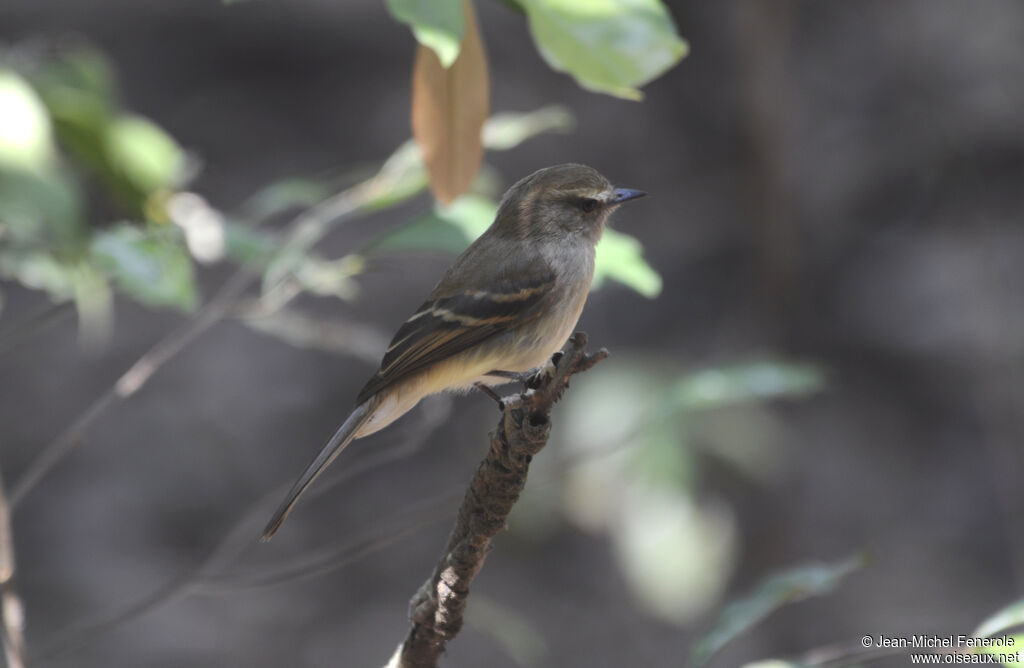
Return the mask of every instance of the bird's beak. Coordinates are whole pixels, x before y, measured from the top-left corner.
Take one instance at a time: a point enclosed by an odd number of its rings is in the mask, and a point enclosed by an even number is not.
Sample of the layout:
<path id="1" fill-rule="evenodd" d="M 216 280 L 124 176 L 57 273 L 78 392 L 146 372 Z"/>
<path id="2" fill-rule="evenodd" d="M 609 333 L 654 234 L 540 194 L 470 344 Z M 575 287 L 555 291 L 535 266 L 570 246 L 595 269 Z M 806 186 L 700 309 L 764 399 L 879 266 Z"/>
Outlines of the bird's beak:
<path id="1" fill-rule="evenodd" d="M 623 203 L 627 201 L 643 197 L 648 194 L 646 192 L 638 190 L 623 188 L 616 188 L 613 193 L 610 203 L 616 205 Z"/>

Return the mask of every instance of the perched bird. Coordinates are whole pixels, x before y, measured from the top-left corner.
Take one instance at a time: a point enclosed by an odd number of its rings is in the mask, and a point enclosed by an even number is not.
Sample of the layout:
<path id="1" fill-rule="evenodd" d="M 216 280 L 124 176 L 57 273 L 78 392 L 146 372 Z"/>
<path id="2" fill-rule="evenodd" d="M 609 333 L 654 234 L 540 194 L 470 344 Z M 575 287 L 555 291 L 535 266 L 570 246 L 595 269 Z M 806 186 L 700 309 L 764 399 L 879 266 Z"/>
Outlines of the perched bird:
<path id="1" fill-rule="evenodd" d="M 385 353 L 379 369 L 358 394 L 355 409 L 290 490 L 264 530 L 261 538 L 266 541 L 277 531 L 303 492 L 352 440 L 377 432 L 414 407 L 424 396 L 448 390 L 484 389 L 507 382 L 545 364 L 570 336 L 584 306 L 593 277 L 595 249 L 610 213 L 623 203 L 646 195 L 641 191 L 614 187 L 592 167 L 576 164 L 565 164 L 539 170 L 514 184 L 503 197 L 493 224 L 453 262 L 421 307 L 399 328 Z"/>

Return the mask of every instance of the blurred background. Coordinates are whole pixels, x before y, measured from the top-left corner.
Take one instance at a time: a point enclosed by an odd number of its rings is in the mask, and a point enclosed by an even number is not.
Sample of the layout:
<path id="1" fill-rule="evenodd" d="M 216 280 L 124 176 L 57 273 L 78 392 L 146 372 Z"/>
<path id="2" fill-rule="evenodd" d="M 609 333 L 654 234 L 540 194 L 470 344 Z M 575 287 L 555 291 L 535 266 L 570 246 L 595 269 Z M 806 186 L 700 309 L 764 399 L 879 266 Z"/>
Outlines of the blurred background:
<path id="1" fill-rule="evenodd" d="M 25 76 L 0 82 L 8 97 L 28 80 L 51 109 L 61 100 L 46 81 L 73 79 L 115 101 L 122 164 L 91 164 L 80 115 L 56 118 L 63 149 L 82 158 L 62 172 L 69 180 L 88 165 L 101 177 L 52 187 L 0 175 L 0 220 L 18 210 L 21 194 L 94 230 L 92 253 L 111 275 L 109 286 L 94 268 L 16 255 L 7 229 L 0 326 L 0 469 L 15 506 L 12 526 L 31 666 L 381 666 L 407 632 L 407 601 L 432 570 L 497 416 L 492 401 L 478 394 L 430 399 L 395 426 L 348 449 L 269 545 L 254 540 L 281 495 L 348 412 L 392 332 L 417 305 L 505 188 L 539 167 L 571 161 L 593 165 L 618 184 L 652 193 L 616 214 L 617 246 L 578 327 L 613 357 L 573 382 L 522 500 L 473 587 L 467 624 L 443 659 L 450 666 L 736 665 L 828 647 L 852 649 L 863 635 L 960 634 L 1021 596 L 1024 573 L 1024 374 L 1024 6 L 1012 0 L 883 0 L 852 3 L 743 0 L 666 3 L 691 52 L 633 102 L 588 91 L 544 63 L 522 15 L 501 1 L 475 4 L 491 67 L 492 111 L 528 113 L 496 124 L 474 198 L 437 214 L 407 148 L 414 39 L 379 0 L 274 2 L 4 0 L 0 13 L 4 65 Z M 146 236 L 121 221 L 163 218 L 178 224 Z M 26 484 L 43 452 L 59 454 L 41 477 Z M 254 281 L 235 272 L 242 261 L 260 266 Z M 171 344 L 121 376 L 168 335 Z M 180 189 L 161 187 L 170 162 Z M 871 665 L 907 665 L 903 656 Z"/>

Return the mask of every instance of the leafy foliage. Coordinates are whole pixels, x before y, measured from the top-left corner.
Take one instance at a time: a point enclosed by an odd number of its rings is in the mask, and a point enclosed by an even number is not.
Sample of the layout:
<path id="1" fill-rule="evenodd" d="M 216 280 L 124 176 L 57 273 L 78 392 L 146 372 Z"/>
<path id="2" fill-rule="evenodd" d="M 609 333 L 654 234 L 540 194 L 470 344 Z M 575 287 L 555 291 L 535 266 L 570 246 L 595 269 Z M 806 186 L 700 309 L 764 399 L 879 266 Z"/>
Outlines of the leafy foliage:
<path id="1" fill-rule="evenodd" d="M 520 0 L 529 20 L 530 29 L 538 49 L 545 60 L 553 69 L 569 73 L 583 88 L 637 101 L 643 97 L 639 87 L 660 76 L 686 55 L 687 45 L 677 34 L 667 10 L 659 0 Z"/>
<path id="2" fill-rule="evenodd" d="M 143 303 L 155 306 L 169 306 L 188 311 L 195 307 L 198 301 L 190 258 L 178 235 L 172 230 L 157 230 L 147 233 L 138 227 L 126 224 L 121 224 L 109 229 L 99 231 L 92 239 L 91 250 L 98 265 L 104 268 L 120 288 Z"/>
<path id="3" fill-rule="evenodd" d="M 1013 642 L 1005 645 L 981 646 L 974 648 L 977 653 L 1000 655 L 1020 656 L 1020 649 L 1024 644 L 1024 633 L 1020 632 L 1024 624 L 1024 600 L 1019 600 L 1007 606 L 982 622 L 970 636 L 974 638 L 990 638 L 1005 634 Z M 1024 665 L 1023 661 L 1016 660 L 1005 661 L 1001 664 L 1008 667 L 1016 667 Z M 1018 633 L 1007 633 L 1015 629 Z"/>
<path id="4" fill-rule="evenodd" d="M 479 130 L 488 109 L 489 83 L 483 43 L 470 0 L 440 0 L 436 2 L 415 2 L 411 0 L 388 0 L 388 8 L 396 19 L 409 25 L 420 44 L 413 71 L 412 116 L 413 134 L 424 156 L 433 193 L 445 205 L 468 190 L 481 162 Z M 643 98 L 639 88 L 665 72 L 685 57 L 688 47 L 677 33 L 669 13 L 660 0 L 517 0 L 516 6 L 526 14 L 533 39 L 544 60 L 555 70 L 569 73 L 583 88 L 633 100 Z M 622 272 L 619 278 L 651 297 L 661 286 L 650 273 Z M 627 257 L 635 251 L 620 239 L 609 244 Z"/>
<path id="5" fill-rule="evenodd" d="M 100 341 L 109 327 L 110 283 L 147 304 L 190 309 L 198 302 L 191 261 L 179 232 L 167 227 L 166 203 L 172 192 L 186 181 L 186 159 L 178 144 L 152 121 L 121 110 L 116 100 L 112 72 L 105 58 L 92 48 L 80 46 L 32 63 L 25 75 L 8 69 L 0 70 L 0 233 L 0 276 L 14 279 L 29 287 L 45 290 L 56 301 L 73 300 L 77 306 L 86 339 Z M 112 206 L 141 222 L 103 229 L 86 218 L 88 184 L 77 175 L 85 174 L 99 185 Z"/>
<path id="6" fill-rule="evenodd" d="M 440 202 L 447 205 L 471 186 L 483 159 L 481 130 L 489 114 L 489 83 L 487 63 L 476 19 L 469 1 L 464 0 L 465 28 L 458 57 L 447 67 L 432 49 L 422 45 L 418 50 L 413 72 L 412 103 L 412 131 L 428 171 L 431 188 Z"/>
<path id="7" fill-rule="evenodd" d="M 681 378 L 670 387 L 665 396 L 673 408 L 689 409 L 716 408 L 739 402 L 782 396 L 800 396 L 820 390 L 824 384 L 824 376 L 818 367 L 806 364 L 782 363 L 774 361 L 763 361 L 745 365 L 707 370 Z"/>
<path id="8" fill-rule="evenodd" d="M 613 229 L 606 229 L 599 244 L 595 264 L 594 290 L 600 287 L 608 280 L 613 280 L 622 284 L 649 298 L 658 297 L 662 288 L 661 276 L 643 259 L 642 243 L 636 238 Z"/>
<path id="9" fill-rule="evenodd" d="M 1024 626 L 1024 599 L 1009 605 L 982 622 L 971 636 L 980 638 L 991 637 L 1016 627 Z"/>
<path id="10" fill-rule="evenodd" d="M 387 0 L 387 7 L 395 19 L 409 25 L 420 44 L 434 51 L 444 69 L 451 67 L 459 54 L 465 28 L 463 9 L 463 0 L 435 0 L 428 2 L 413 0 Z"/>
<path id="11" fill-rule="evenodd" d="M 315 256 L 313 248 L 333 226 L 331 215 L 302 216 L 283 238 L 255 230 L 257 225 L 291 207 L 306 206 L 322 214 L 336 198 L 329 184 L 291 178 L 264 189 L 233 216 L 226 216 L 185 188 L 196 167 L 176 140 L 152 120 L 126 110 L 119 101 L 114 70 L 102 52 L 80 43 L 70 48 L 45 50 L 19 72 L 0 65 L 0 276 L 46 291 L 56 301 L 74 300 L 94 324 L 109 316 L 110 285 L 149 305 L 190 310 L 200 303 L 193 262 L 233 261 L 264 268 L 263 294 L 303 291 L 349 297 L 355 293 L 350 280 L 363 266 L 356 256 L 329 262 Z M 368 252 L 421 249 L 457 252 L 486 227 L 494 201 L 478 193 L 459 199 L 475 183 L 485 146 L 506 150 L 538 132 L 565 129 L 572 122 L 566 111 L 554 108 L 535 115 L 498 115 L 487 125 L 489 82 L 482 38 L 469 0 L 441 0 L 431 3 L 387 0 L 387 8 L 396 19 L 410 26 L 421 45 L 415 67 L 412 118 L 417 147 L 405 145 L 389 159 L 375 177 L 348 192 L 352 211 L 372 211 L 409 199 L 429 183 L 441 204 L 451 205 L 383 235 Z M 639 98 L 636 88 L 665 70 L 686 53 L 660 0 L 522 0 L 518 6 L 525 12 L 538 47 L 554 68 L 570 72 L 584 87 L 626 97 Z M 643 259 L 639 241 L 611 230 L 599 250 L 595 286 L 614 279 L 651 298 L 660 292 L 660 277 Z M 87 210 L 114 211 L 117 224 L 107 229 L 86 217 Z"/>
<path id="12" fill-rule="evenodd" d="M 226 259 L 264 271 L 264 291 L 278 307 L 301 291 L 349 299 L 357 293 L 351 279 L 365 267 L 358 253 L 330 261 L 316 255 L 315 246 L 339 220 L 333 213 L 367 212 L 395 205 L 421 193 L 429 178 L 419 151 L 410 142 L 402 145 L 372 178 L 340 194 L 329 182 L 291 178 L 269 185 L 250 198 L 235 215 L 227 216 L 185 188 L 192 167 L 182 147 L 153 121 L 123 109 L 117 98 L 114 73 L 102 53 L 80 44 L 73 49 L 51 52 L 21 72 L 0 68 L 0 277 L 47 292 L 53 300 L 76 302 L 86 339 L 99 341 L 110 327 L 111 287 L 147 305 L 190 311 L 200 303 L 195 264 Z M 450 206 L 390 231 L 368 250 L 375 252 L 424 249 L 458 252 L 488 226 L 496 205 L 490 197 L 469 194 Z M 572 119 L 563 109 L 551 108 L 528 114 L 500 114 L 472 134 L 495 149 L 508 149 L 541 132 L 566 130 Z M 259 225 L 290 210 L 309 207 L 309 215 L 300 215 L 284 236 L 258 230 Z M 608 275 L 653 274 L 637 255 L 632 266 L 614 264 Z M 121 221 L 111 225 L 89 220 L 87 210 L 112 210 Z M 462 171 L 462 181 L 476 173 L 475 163 Z M 88 197 L 104 198 L 98 207 Z"/>
<path id="13" fill-rule="evenodd" d="M 628 99 L 641 100 L 639 88 L 671 68 L 687 54 L 687 44 L 679 36 L 662 0 L 509 0 L 509 4 L 525 12 L 538 51 L 553 69 L 570 74 L 583 88 Z M 412 0 L 387 0 L 388 9 L 397 20 L 409 25 L 420 44 L 434 51 L 444 68 L 451 67 L 457 57 L 465 25 L 461 0 L 438 0 L 434 2 L 416 2 Z"/>
<path id="14" fill-rule="evenodd" d="M 572 466 L 556 475 L 563 482 L 561 499 L 549 499 L 548 506 L 531 509 L 529 500 L 541 490 L 534 488 L 525 496 L 524 523 L 550 523 L 551 504 L 560 504 L 567 518 L 583 530 L 608 534 L 627 583 L 642 608 L 666 622 L 683 625 L 693 622 L 716 602 L 729 579 L 738 547 L 738 531 L 730 506 L 723 500 L 698 490 L 702 461 L 697 450 L 731 463 L 726 445 L 707 438 L 699 440 L 688 437 L 714 411 L 744 411 L 736 420 L 768 413 L 767 401 L 802 395 L 821 388 L 824 375 L 804 363 L 767 359 L 751 363 L 681 374 L 671 370 L 664 360 L 648 361 L 618 354 L 614 364 L 575 389 L 568 400 L 564 431 L 560 436 Z M 748 457 L 770 456 L 774 444 L 765 436 L 747 440 L 745 434 L 739 446 Z"/>
<path id="15" fill-rule="evenodd" d="M 773 612 L 786 605 L 831 592 L 849 575 L 863 566 L 866 560 L 866 555 L 857 555 L 832 564 L 814 564 L 795 568 L 773 576 L 763 581 L 751 595 L 730 604 L 723 610 L 711 631 L 707 633 L 695 647 L 692 654 L 693 665 L 700 666 L 733 639 L 763 620 Z"/>

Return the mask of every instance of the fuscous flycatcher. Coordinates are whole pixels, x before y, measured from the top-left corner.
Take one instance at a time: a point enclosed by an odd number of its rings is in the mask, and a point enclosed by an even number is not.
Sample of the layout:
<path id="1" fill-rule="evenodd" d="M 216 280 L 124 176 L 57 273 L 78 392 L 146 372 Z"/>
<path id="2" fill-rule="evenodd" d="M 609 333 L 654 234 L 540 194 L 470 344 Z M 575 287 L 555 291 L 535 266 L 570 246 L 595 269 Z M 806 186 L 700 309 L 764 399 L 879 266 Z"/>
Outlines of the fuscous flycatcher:
<path id="1" fill-rule="evenodd" d="M 571 335 L 586 301 L 594 271 L 595 248 L 610 213 L 622 203 L 643 196 L 644 192 L 613 187 L 599 172 L 585 165 L 565 164 L 539 170 L 515 183 L 502 198 L 494 223 L 456 259 L 422 305 L 398 330 L 384 355 L 379 369 L 359 393 L 355 409 L 294 485 L 263 531 L 262 539 L 269 539 L 278 529 L 302 493 L 352 440 L 377 432 L 414 407 L 425 396 L 447 390 L 467 390 L 475 385 L 491 386 L 508 382 L 512 372 L 524 372 L 544 365 Z"/>

